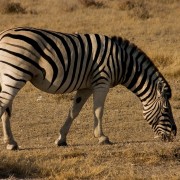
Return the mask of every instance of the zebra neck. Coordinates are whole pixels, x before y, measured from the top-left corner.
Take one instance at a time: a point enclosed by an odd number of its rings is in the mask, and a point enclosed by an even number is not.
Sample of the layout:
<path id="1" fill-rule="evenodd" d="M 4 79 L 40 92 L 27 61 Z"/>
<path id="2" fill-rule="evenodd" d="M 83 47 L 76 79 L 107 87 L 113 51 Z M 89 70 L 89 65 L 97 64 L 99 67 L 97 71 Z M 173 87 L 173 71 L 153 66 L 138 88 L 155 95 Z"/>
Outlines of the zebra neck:
<path id="1" fill-rule="evenodd" d="M 122 78 L 122 82 L 121 84 L 123 85 L 131 91 L 137 96 L 138 96 L 144 106 L 145 106 L 153 101 L 153 100 L 156 96 L 156 88 L 155 84 L 156 84 L 159 78 L 161 78 L 161 76 L 159 72 L 152 62 L 151 62 L 149 58 L 143 54 L 141 56 L 137 58 L 136 56 L 129 56 L 129 60 L 126 61 L 124 67 L 126 67 L 125 71 L 124 72 L 124 77 Z"/>
<path id="2" fill-rule="evenodd" d="M 113 52 L 117 52 L 117 54 L 115 53 L 111 53 L 113 54 L 113 58 L 117 60 L 116 64 L 117 64 L 116 68 L 115 69 L 115 74 L 118 74 L 118 79 L 117 84 L 121 84 L 123 85 L 139 97 L 143 105 L 145 106 L 152 102 L 155 97 L 157 97 L 156 85 L 159 78 L 164 80 L 163 76 L 161 75 L 156 67 L 147 55 L 139 48 L 134 44 L 129 42 L 128 40 L 123 39 L 120 37 L 112 37 L 112 42 L 113 40 L 116 44 L 116 50 L 112 51 Z"/>

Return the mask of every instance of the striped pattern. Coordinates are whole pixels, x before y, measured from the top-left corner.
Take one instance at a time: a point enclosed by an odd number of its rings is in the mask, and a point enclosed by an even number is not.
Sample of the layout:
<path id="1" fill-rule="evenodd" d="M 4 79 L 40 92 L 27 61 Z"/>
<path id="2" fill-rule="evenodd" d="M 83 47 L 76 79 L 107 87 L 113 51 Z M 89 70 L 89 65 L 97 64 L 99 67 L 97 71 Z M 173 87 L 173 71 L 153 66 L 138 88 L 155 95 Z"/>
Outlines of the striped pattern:
<path id="1" fill-rule="evenodd" d="M 82 87 L 86 87 L 90 85 L 88 80 L 94 75 L 94 81 L 90 83 L 95 84 L 97 80 L 95 76 L 98 77 L 98 73 L 101 68 L 105 65 L 109 54 L 106 52 L 110 52 L 111 42 L 108 37 L 95 34 L 93 35 L 84 34 L 86 35 L 74 35 L 58 33 L 53 32 L 49 31 L 25 28 L 20 29 L 15 29 L 5 33 L 1 38 L 1 46 L 0 50 L 9 56 L 13 57 L 16 62 L 10 63 L 9 60 L 4 61 L 0 61 L 1 62 L 12 66 L 17 70 L 22 72 L 29 76 L 27 79 L 25 78 L 26 81 L 32 79 L 32 83 L 34 82 L 39 86 L 36 82 L 37 77 L 43 84 L 43 90 L 53 93 L 61 93 L 70 92 L 78 89 Z M 14 67 L 14 64 L 18 64 L 22 62 L 23 59 L 22 69 L 18 66 Z M 6 46 L 6 48 L 2 47 Z M 25 64 L 26 67 L 23 66 Z"/>
<path id="2" fill-rule="evenodd" d="M 95 34 L 68 34 L 32 28 L 16 28 L 5 31 L 0 34 L 0 65 L 1 69 L 0 74 L 1 87 L 0 100 L 0 115 L 2 116 L 4 112 L 9 112 L 4 119 L 4 127 L 7 126 L 6 119 L 9 119 L 12 101 L 18 92 L 25 84 L 28 81 L 41 90 L 50 93 L 65 93 L 77 91 L 76 97 L 72 107 L 63 127 L 60 129 L 60 136 L 57 143 L 58 145 L 65 144 L 67 134 L 72 122 L 78 114 L 88 97 L 93 93 L 94 99 L 94 107 L 95 123 L 94 132 L 95 136 L 105 142 L 109 141 L 102 131 L 102 124 L 101 124 L 105 98 L 109 89 L 119 84 L 124 85 L 139 97 L 142 102 L 144 109 L 144 116 L 152 127 L 157 135 L 162 137 L 166 140 L 171 138 L 171 134 L 176 132 L 176 127 L 173 119 L 170 105 L 168 101 L 171 95 L 171 89 L 167 82 L 144 52 L 136 46 L 128 41 L 118 37 L 114 37 L 110 38 L 106 36 Z M 7 128 L 4 128 L 8 144 L 12 144 L 15 142 L 12 135 L 11 131 L 7 132 Z M 96 96 L 99 92 L 102 96 Z"/>
<path id="3" fill-rule="evenodd" d="M 177 130 L 172 113 L 171 108 L 169 101 L 171 97 L 171 89 L 169 85 L 162 75 L 155 66 L 147 55 L 135 45 L 131 43 L 127 40 L 123 40 L 122 38 L 113 37 L 112 40 L 116 42 L 119 46 L 121 51 L 121 58 L 122 62 L 121 66 L 124 67 L 124 71 L 122 74 L 123 79 L 120 83 L 125 86 L 139 97 L 143 105 L 143 113 L 144 117 L 152 127 L 155 133 L 155 137 L 160 137 L 164 140 L 171 141 Z"/>

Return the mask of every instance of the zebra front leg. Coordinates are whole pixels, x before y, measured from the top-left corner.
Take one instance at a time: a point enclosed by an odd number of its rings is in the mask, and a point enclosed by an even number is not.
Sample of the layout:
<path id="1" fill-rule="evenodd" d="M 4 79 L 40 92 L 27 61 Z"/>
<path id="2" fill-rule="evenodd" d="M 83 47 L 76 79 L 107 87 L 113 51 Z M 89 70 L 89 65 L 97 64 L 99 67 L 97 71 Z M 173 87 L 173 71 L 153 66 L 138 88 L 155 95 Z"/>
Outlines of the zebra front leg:
<path id="1" fill-rule="evenodd" d="M 74 119 L 77 117 L 83 106 L 92 93 L 92 91 L 88 89 L 84 89 L 82 90 L 78 90 L 74 98 L 73 103 L 69 111 L 68 117 L 66 119 L 64 124 L 61 128 L 60 130 L 60 134 L 59 138 L 55 141 L 55 144 L 59 146 L 65 146 L 67 145 L 66 138 L 67 135 Z"/>
<path id="2" fill-rule="evenodd" d="M 109 90 L 110 89 L 98 88 L 94 90 L 93 94 L 94 110 L 94 136 L 99 139 L 99 144 L 112 144 L 109 140 L 109 138 L 108 137 L 104 135 L 102 128 L 102 119 L 104 107 L 104 103 L 108 92 Z"/>
<path id="3" fill-rule="evenodd" d="M 10 120 L 12 109 L 12 105 L 12 104 L 8 106 L 10 107 L 7 107 L 1 118 L 2 118 L 3 131 L 4 137 L 4 142 L 5 142 L 7 146 L 5 147 L 9 150 L 17 150 L 18 148 L 18 146 L 16 142 L 13 137 L 12 130 L 11 132 Z"/>

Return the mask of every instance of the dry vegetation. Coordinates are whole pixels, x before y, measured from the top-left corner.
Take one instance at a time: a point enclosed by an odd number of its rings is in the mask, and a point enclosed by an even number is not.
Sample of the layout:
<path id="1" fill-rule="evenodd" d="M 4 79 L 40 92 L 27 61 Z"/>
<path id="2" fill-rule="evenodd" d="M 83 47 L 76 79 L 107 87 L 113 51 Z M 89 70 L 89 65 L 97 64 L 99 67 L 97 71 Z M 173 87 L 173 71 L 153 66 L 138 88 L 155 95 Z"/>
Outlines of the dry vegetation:
<path id="1" fill-rule="evenodd" d="M 97 145 L 97 141 L 93 136 L 92 98 L 88 101 L 83 110 L 72 126 L 68 139 L 69 146 L 65 148 L 59 148 L 55 147 L 54 142 L 58 135 L 58 130 L 66 116 L 73 94 L 61 95 L 55 95 L 55 96 L 40 92 L 28 84 L 19 94 L 15 100 L 12 121 L 12 128 L 15 136 L 20 146 L 20 151 L 16 152 L 6 152 L 2 139 L 2 130 L 0 134 L 1 139 L 0 144 L 0 178 L 19 179 L 29 178 L 40 179 L 122 179 L 180 179 L 180 133 L 178 133 L 177 138 L 173 143 L 162 143 L 153 139 L 153 132 L 147 123 L 143 120 L 141 103 L 134 95 L 122 87 L 117 87 L 111 90 L 106 102 L 106 110 L 104 116 L 104 126 L 105 132 L 115 144 L 108 146 L 101 146 Z M 100 34 L 123 36 L 135 43 L 149 55 L 168 80 L 172 88 L 173 96 L 171 102 L 174 115 L 179 130 L 180 128 L 180 50 L 180 10 L 179 12 L 180 5 L 179 0 L 154 0 L 150 1 L 146 0 L 103 0 L 35 0 L 0 0 L 0 31 L 17 26 L 30 26 L 51 29 L 64 32 L 95 33 L 102 33 Z"/>

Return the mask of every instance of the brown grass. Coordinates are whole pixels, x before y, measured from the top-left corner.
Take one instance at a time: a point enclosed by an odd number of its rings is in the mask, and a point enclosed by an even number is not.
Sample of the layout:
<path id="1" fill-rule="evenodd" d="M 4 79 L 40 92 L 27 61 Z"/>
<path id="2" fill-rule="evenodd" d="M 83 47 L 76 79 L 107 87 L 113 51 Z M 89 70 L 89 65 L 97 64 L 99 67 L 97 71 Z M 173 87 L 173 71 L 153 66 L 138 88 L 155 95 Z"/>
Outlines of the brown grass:
<path id="1" fill-rule="evenodd" d="M 99 2 L 94 0 L 78 0 L 80 4 L 81 4 L 85 7 L 94 7 L 98 8 L 103 7 L 103 2 Z"/>
<path id="2" fill-rule="evenodd" d="M 1 6 L 1 12 L 5 14 L 25 14 L 27 13 L 25 8 L 23 7 L 22 7 L 21 3 L 17 2 L 11 2 L 8 0 L 7 1 L 3 0 L 3 2 L 2 0 L 0 4 Z"/>
<path id="3" fill-rule="evenodd" d="M 128 1 L 130 0 L 126 0 L 122 1 L 119 1 L 119 2 L 118 6 L 120 10 L 127 11 L 129 16 L 132 18 L 138 18 L 144 20 L 150 18 L 150 16 L 147 5 L 144 0 L 138 1 L 140 0 Z"/>
<path id="4" fill-rule="evenodd" d="M 153 139 L 153 132 L 142 116 L 142 106 L 138 99 L 130 92 L 123 87 L 117 87 L 111 90 L 107 98 L 103 123 L 104 130 L 114 144 L 110 146 L 101 146 L 97 145 L 97 140 L 93 136 L 93 126 L 92 97 L 89 99 L 80 115 L 75 121 L 68 136 L 68 142 L 69 146 L 65 148 L 58 148 L 54 145 L 54 141 L 58 136 L 59 127 L 61 126 L 67 114 L 74 93 L 62 95 L 51 95 L 38 91 L 28 83 L 24 89 L 20 92 L 15 100 L 13 108 L 12 127 L 15 137 L 19 144 L 21 150 L 16 152 L 6 152 L 2 139 L 2 130 L 0 134 L 1 139 L 0 144 L 0 178 L 6 178 L 13 179 L 18 178 L 23 179 L 27 178 L 42 179 L 152 179 L 171 179 L 178 180 L 180 176 L 180 133 L 177 134 L 176 140 L 172 143 L 162 143 Z M 95 33 L 105 34 L 110 36 L 115 35 L 124 37 L 136 44 L 147 53 L 165 76 L 170 84 L 172 88 L 173 95 L 171 101 L 173 114 L 179 130 L 180 124 L 180 52 L 179 35 L 180 31 L 179 16 L 180 18 L 179 4 L 179 0 L 163 0 L 159 1 L 155 0 L 150 1 L 144 0 L 123 1 L 115 0 L 94 1 L 64 0 L 38 0 L 34 1 L 22 0 L 2 1 L 0 3 L 1 22 L 0 25 L 0 30 L 17 26 L 30 26 L 50 29 L 64 32 Z M 4 13 L 8 3 L 12 5 L 14 3 L 23 8 L 26 13 Z M 96 3 L 94 5 L 82 5 L 88 2 Z M 104 4 L 98 8 L 96 6 L 99 2 Z"/>

